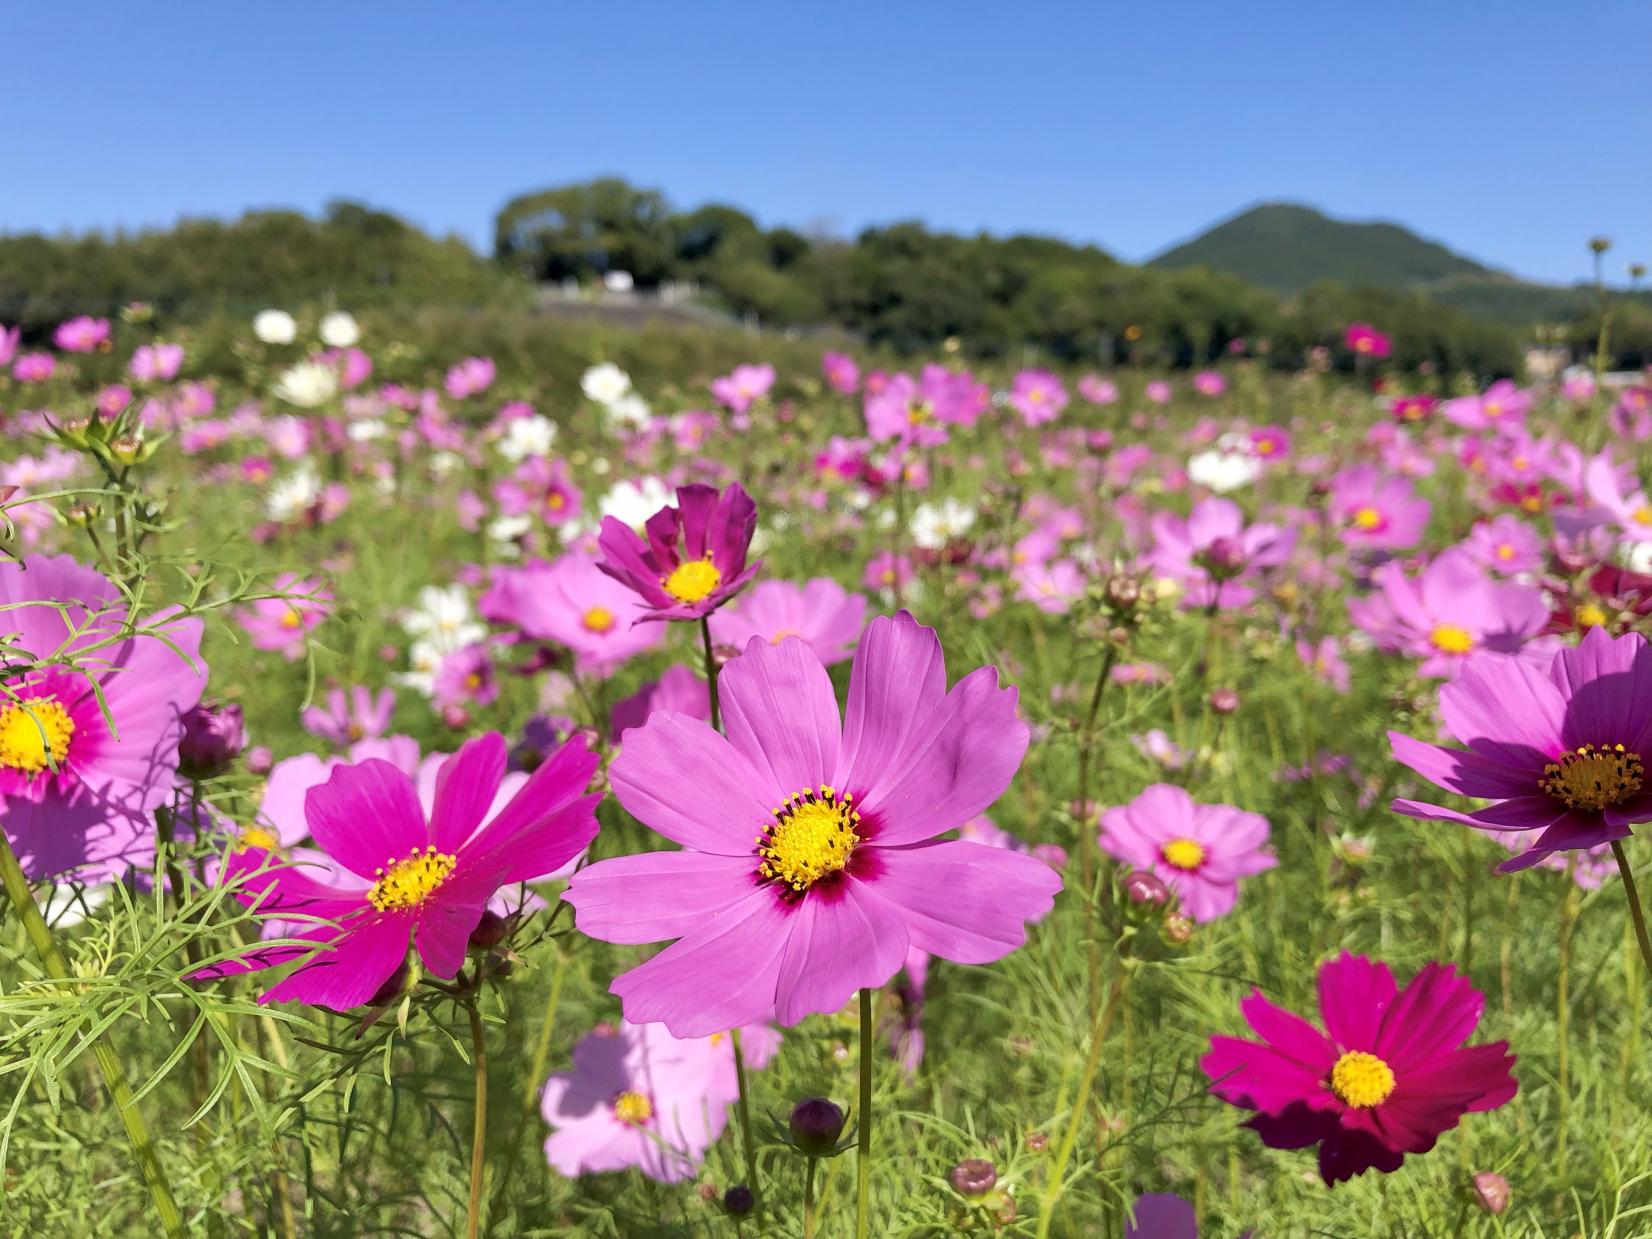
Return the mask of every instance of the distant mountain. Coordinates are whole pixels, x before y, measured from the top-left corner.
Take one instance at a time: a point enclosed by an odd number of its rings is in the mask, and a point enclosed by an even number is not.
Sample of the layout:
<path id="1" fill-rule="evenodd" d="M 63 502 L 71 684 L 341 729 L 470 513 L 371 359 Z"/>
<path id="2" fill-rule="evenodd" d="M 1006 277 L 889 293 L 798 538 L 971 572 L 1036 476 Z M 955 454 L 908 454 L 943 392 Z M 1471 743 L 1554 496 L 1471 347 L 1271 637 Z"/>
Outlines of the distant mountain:
<path id="1" fill-rule="evenodd" d="M 1596 302 L 1593 287 L 1581 284 L 1568 287 L 1532 283 L 1460 255 L 1395 223 L 1341 221 L 1298 203 L 1269 203 L 1252 207 L 1151 259 L 1148 265 L 1168 269 L 1207 267 L 1289 295 L 1325 280 L 1346 286 L 1418 292 L 1483 322 L 1517 325 L 1570 320 L 1590 312 Z"/>
<path id="2" fill-rule="evenodd" d="M 1285 293 L 1297 292 L 1322 279 L 1350 286 L 1410 289 L 1454 279 L 1518 283 L 1513 277 L 1475 262 L 1391 222 L 1356 223 L 1334 219 L 1306 206 L 1272 202 L 1250 208 L 1152 259 L 1150 265 L 1166 268 L 1209 267 Z"/>

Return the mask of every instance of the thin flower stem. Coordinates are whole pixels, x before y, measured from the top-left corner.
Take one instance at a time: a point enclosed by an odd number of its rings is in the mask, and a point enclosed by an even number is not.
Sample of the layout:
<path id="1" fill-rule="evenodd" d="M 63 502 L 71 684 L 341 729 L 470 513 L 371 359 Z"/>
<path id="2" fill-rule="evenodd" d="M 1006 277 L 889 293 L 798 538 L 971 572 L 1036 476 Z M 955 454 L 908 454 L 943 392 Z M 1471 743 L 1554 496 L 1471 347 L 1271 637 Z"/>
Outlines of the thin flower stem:
<path id="1" fill-rule="evenodd" d="M 815 1178 L 818 1158 L 810 1157 L 807 1161 L 803 1206 L 804 1211 L 803 1224 L 804 1239 L 814 1239 L 816 1231 L 815 1204 Z"/>
<path id="2" fill-rule="evenodd" d="M 485 1143 L 487 1123 L 488 1081 L 484 1030 L 475 997 L 471 997 L 465 1004 L 470 1026 L 474 1072 L 474 1117 L 466 1232 L 468 1239 L 477 1239 L 481 1232 L 483 1183 L 485 1171 Z"/>
<path id="3" fill-rule="evenodd" d="M 737 1080 L 737 1109 L 740 1121 L 748 1187 L 753 1195 L 753 1212 L 760 1210 L 762 1197 L 758 1180 L 753 1129 L 750 1117 L 749 1094 L 740 1030 L 736 1027 L 730 1033 L 734 1056 Z"/>
<path id="4" fill-rule="evenodd" d="M 859 1019 L 860 1037 L 860 1064 L 857 1157 L 857 1214 L 856 1239 L 869 1239 L 870 1177 L 873 1109 L 872 1068 L 872 990 L 864 986 L 860 991 Z"/>
<path id="5" fill-rule="evenodd" d="M 520 1087 L 524 1109 L 517 1119 L 509 1150 L 495 1184 L 489 1209 L 489 1216 L 498 1217 L 506 1199 L 510 1182 L 520 1158 L 523 1137 L 531 1124 L 544 1086 L 549 1056 L 563 984 L 572 960 L 571 952 L 558 948 L 550 990 L 531 1061 Z"/>
<path id="6" fill-rule="evenodd" d="M 1048 1171 L 1037 1231 L 1037 1239 L 1047 1239 L 1054 1216 L 1054 1208 L 1063 1188 L 1063 1178 L 1088 1107 L 1089 1098 L 1098 1068 L 1101 1051 L 1128 978 L 1127 968 L 1121 963 L 1116 971 L 1105 1002 L 1093 1027 L 1086 1062 L 1065 1132 Z"/>
<path id="7" fill-rule="evenodd" d="M 1635 934 L 1640 953 L 1649 975 L 1652 975 L 1652 940 L 1649 936 L 1643 908 L 1631 867 L 1621 840 L 1612 840 L 1611 845 L 1614 857 L 1623 880 Z"/>
<path id="8" fill-rule="evenodd" d="M 700 623 L 704 656 L 704 664 L 707 680 L 710 711 L 710 723 L 714 730 L 721 731 L 720 703 L 718 685 L 718 666 L 714 656 L 708 616 L 701 616 Z"/>
<path id="9" fill-rule="evenodd" d="M 1098 1005 L 1100 993 L 1100 946 L 1096 931 L 1095 886 L 1099 847 L 1096 824 L 1090 820 L 1089 804 L 1091 773 L 1096 724 L 1103 695 L 1119 651 L 1118 646 L 1110 642 L 1102 659 L 1092 690 L 1080 738 L 1079 751 L 1077 801 L 1075 813 L 1079 823 L 1077 846 L 1080 864 L 1080 880 L 1085 916 L 1085 935 L 1088 955 L 1089 1009 L 1093 1017 Z"/>
<path id="10" fill-rule="evenodd" d="M 103 1033 L 93 1043 L 94 1058 L 125 1129 L 139 1169 L 149 1189 L 156 1214 L 168 1239 L 180 1239 L 185 1233 L 182 1217 L 109 1034 Z M 0 827 L 0 885 L 17 911 L 25 930 L 48 975 L 59 981 L 69 980 L 70 972 L 34 899 L 33 893 L 4 831 Z"/>

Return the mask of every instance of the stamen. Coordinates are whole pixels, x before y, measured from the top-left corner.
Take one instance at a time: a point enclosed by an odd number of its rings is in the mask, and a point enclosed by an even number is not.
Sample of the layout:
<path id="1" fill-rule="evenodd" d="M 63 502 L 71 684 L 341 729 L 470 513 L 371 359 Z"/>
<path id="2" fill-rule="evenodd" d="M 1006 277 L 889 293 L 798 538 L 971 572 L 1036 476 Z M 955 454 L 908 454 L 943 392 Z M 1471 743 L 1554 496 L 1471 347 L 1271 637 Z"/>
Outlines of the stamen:
<path id="1" fill-rule="evenodd" d="M 800 896 L 818 882 L 844 869 L 860 839 L 858 829 L 862 816 L 854 809 L 852 793 L 839 794 L 833 787 L 823 785 L 818 788 L 806 788 L 790 797 L 772 812 L 776 821 L 756 837 L 759 876 L 785 884 L 792 896 Z"/>
<path id="2" fill-rule="evenodd" d="M 1328 1083 L 1331 1091 L 1348 1106 L 1358 1109 L 1370 1108 L 1381 1104 L 1393 1093 L 1396 1081 L 1393 1071 L 1385 1061 L 1373 1054 L 1362 1051 L 1350 1051 L 1343 1054 L 1333 1066 Z"/>
<path id="3" fill-rule="evenodd" d="M 376 880 L 368 892 L 368 900 L 379 911 L 408 910 L 419 906 L 444 883 L 456 865 L 456 855 L 437 852 L 434 845 L 415 849 L 404 859 L 394 862 L 386 869 L 375 869 Z"/>
<path id="4" fill-rule="evenodd" d="M 9 704 L 0 710 L 0 765 L 32 776 L 48 768 L 57 769 L 63 765 L 76 729 L 74 722 L 63 705 L 54 698 L 47 696 Z"/>
<path id="5" fill-rule="evenodd" d="M 1602 746 L 1587 744 L 1561 756 L 1559 760 L 1546 765 L 1539 786 L 1544 792 L 1570 809 L 1596 811 L 1623 803 L 1642 789 L 1644 773 L 1641 755 L 1628 750 L 1621 744 Z"/>

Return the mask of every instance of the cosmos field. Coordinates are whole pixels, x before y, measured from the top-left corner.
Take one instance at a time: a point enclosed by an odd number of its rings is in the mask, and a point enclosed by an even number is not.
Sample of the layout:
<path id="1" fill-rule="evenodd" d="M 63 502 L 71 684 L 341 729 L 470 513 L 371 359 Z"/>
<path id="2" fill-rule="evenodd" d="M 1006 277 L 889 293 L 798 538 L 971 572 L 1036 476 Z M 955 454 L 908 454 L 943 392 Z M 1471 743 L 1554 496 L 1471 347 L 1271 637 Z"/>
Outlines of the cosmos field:
<path id="1" fill-rule="evenodd" d="M 1245 341 L 1200 372 L 972 367 L 952 352 L 905 360 L 742 336 L 737 365 L 685 351 L 645 366 L 591 334 L 576 366 L 420 334 L 395 316 L 272 310 L 207 337 L 134 308 L 28 340 L 0 330 L 5 535 L 0 878 L 0 1231 L 36 1235 L 1142 1236 L 1628 1236 L 1652 1234 L 1652 1139 L 1644 1014 L 1652 952 L 1641 913 L 1652 805 L 1652 503 L 1644 489 L 1652 388 L 1421 374 L 1390 359 L 1407 323 L 1350 323 L 1291 371 L 1259 366 Z"/>

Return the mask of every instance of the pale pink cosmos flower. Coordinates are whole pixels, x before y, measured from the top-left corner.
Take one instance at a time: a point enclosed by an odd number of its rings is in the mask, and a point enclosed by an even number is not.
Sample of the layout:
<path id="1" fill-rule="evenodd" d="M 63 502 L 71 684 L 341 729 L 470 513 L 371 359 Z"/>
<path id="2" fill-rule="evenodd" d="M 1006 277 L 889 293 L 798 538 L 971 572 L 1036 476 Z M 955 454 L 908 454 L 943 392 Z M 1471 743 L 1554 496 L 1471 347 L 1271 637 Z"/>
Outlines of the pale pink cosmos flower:
<path id="1" fill-rule="evenodd" d="M 141 381 L 169 381 L 177 376 L 186 353 L 182 345 L 169 343 L 155 343 L 140 346 L 134 353 L 128 364 L 128 372 L 132 377 Z"/>
<path id="2" fill-rule="evenodd" d="M 1270 824 L 1262 816 L 1227 805 L 1196 803 L 1183 788 L 1157 783 L 1143 790 L 1131 803 L 1106 810 L 1101 817 L 1100 846 L 1116 860 L 1158 876 L 1178 899 L 1180 909 L 1195 922 L 1208 922 L 1229 913 L 1237 901 L 1240 879 L 1275 867 L 1278 861 L 1266 847 Z"/>
<path id="3" fill-rule="evenodd" d="M 710 620 L 712 636 L 717 643 L 742 650 L 754 636 L 776 644 L 790 635 L 804 640 L 826 666 L 848 659 L 865 623 L 867 601 L 863 595 L 849 593 L 833 579 L 820 577 L 801 584 L 773 579 L 756 584 L 733 604 L 714 613 Z"/>

